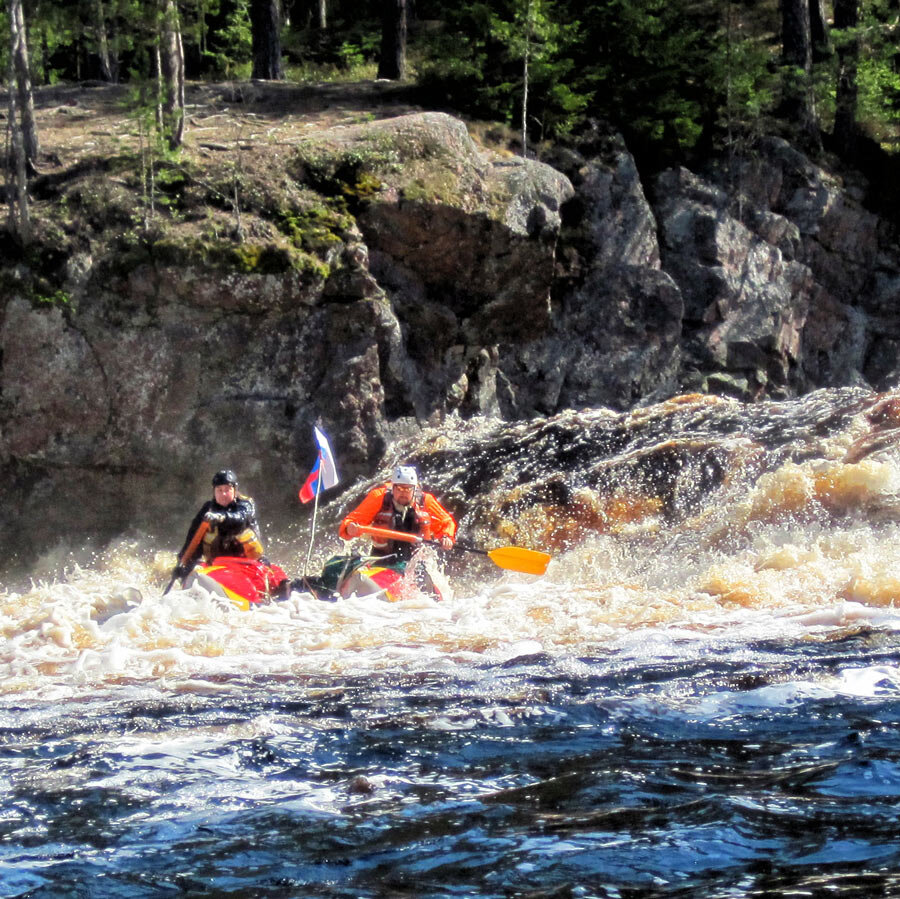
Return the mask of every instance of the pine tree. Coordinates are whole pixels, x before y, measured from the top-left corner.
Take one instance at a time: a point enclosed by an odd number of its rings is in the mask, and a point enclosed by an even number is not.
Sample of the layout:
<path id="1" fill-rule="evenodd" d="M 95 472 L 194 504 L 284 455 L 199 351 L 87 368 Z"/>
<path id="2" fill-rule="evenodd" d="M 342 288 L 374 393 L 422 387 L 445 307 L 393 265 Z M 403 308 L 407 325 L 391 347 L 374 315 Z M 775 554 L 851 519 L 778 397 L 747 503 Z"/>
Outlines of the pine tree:
<path id="1" fill-rule="evenodd" d="M 392 80 L 404 80 L 406 76 L 407 54 L 407 15 L 406 0 L 382 0 L 382 34 L 377 77 Z"/>
<path id="2" fill-rule="evenodd" d="M 158 66 L 161 80 L 161 125 L 171 148 L 180 147 L 183 141 L 185 117 L 185 88 L 184 55 L 178 9 L 175 0 L 160 0 L 158 59 Z"/>
<path id="3" fill-rule="evenodd" d="M 6 0 L 9 26 L 8 92 L 9 98 L 9 113 L 8 122 L 10 150 L 7 160 L 12 188 L 8 190 L 10 230 L 23 246 L 29 244 L 31 239 L 31 224 L 27 188 L 27 167 L 36 160 L 38 149 L 37 133 L 34 119 L 33 102 L 22 0 Z"/>
<path id="4" fill-rule="evenodd" d="M 281 57 L 282 53 L 280 32 L 281 26 L 281 10 L 279 0 L 250 0 L 250 15 L 252 35 L 253 79 L 283 80 L 284 76 Z"/>
<path id="5" fill-rule="evenodd" d="M 797 124 L 797 138 L 805 149 L 815 152 L 821 150 L 820 128 L 812 84 L 813 44 L 810 11 L 811 0 L 782 0 L 782 58 L 784 77 L 782 112 L 786 119 Z"/>

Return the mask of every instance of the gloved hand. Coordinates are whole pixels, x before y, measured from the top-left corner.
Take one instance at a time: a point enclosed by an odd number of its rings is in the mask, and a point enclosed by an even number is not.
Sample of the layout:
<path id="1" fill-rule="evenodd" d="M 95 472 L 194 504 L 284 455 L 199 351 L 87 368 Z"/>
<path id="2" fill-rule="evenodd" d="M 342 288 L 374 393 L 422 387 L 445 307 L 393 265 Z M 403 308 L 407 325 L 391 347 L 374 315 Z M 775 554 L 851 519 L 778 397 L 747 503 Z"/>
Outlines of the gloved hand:
<path id="1" fill-rule="evenodd" d="M 173 571 L 173 577 L 183 580 L 190 572 L 190 567 L 178 564 Z"/>
<path id="2" fill-rule="evenodd" d="M 220 525 L 225 522 L 227 515 L 223 512 L 218 512 L 211 510 L 205 514 L 204 519 L 207 522 L 212 525 Z"/>

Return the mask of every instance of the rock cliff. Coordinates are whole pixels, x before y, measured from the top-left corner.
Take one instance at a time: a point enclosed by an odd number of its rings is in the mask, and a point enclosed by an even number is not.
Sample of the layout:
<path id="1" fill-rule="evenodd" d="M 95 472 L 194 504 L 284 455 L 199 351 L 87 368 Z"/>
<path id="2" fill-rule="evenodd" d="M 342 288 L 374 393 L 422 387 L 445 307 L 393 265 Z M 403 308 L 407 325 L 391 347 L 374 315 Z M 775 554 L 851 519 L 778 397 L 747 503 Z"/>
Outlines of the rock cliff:
<path id="1" fill-rule="evenodd" d="M 381 118 L 308 130 L 270 152 L 257 144 L 238 174 L 203 169 L 203 147 L 158 190 L 169 211 L 139 225 L 137 174 L 113 165 L 73 165 L 35 183 L 44 243 L 6 264 L 0 283 L 0 496 L 18 514 L 0 523 L 0 542 L 25 556 L 74 535 L 100 543 L 122 532 L 159 534 L 181 525 L 207 491 L 210 472 L 225 465 L 235 468 L 273 519 L 297 517 L 296 490 L 313 461 L 312 423 L 332 435 L 346 483 L 372 476 L 391 445 L 451 416 L 522 420 L 591 406 L 623 410 L 686 392 L 719 393 L 746 400 L 792 397 L 820 387 L 889 387 L 898 381 L 900 258 L 894 234 L 859 202 L 860 191 L 776 139 L 766 139 L 741 163 L 665 171 L 645 181 L 620 138 L 605 135 L 528 160 L 478 146 L 462 122 L 443 113 L 406 111 Z"/>

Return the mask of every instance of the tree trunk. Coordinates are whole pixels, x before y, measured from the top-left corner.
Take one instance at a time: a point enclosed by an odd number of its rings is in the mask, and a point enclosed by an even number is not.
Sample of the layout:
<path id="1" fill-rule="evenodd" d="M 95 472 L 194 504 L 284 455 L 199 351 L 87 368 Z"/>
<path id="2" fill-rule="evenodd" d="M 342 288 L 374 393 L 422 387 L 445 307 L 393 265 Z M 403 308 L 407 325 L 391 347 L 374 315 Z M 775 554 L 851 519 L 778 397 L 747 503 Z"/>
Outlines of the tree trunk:
<path id="1" fill-rule="evenodd" d="M 837 48 L 838 63 L 838 79 L 836 93 L 836 103 L 833 135 L 837 151 L 846 159 L 852 159 L 855 152 L 858 134 L 857 119 L 858 86 L 857 75 L 859 52 L 859 41 L 857 35 L 843 36 Z M 856 29 L 858 23 L 859 6 L 857 0 L 834 0 L 834 28 L 844 30 Z"/>
<path id="2" fill-rule="evenodd" d="M 327 0 L 318 0 L 318 27 L 320 31 L 325 31 L 327 28 Z"/>
<path id="3" fill-rule="evenodd" d="M 523 90 L 522 113 L 521 125 L 522 135 L 522 152 L 523 158 L 528 158 L 527 119 L 528 111 L 529 89 L 529 73 L 530 51 L 530 43 L 527 43 L 523 62 Z"/>
<path id="4" fill-rule="evenodd" d="M 95 0 L 94 8 L 95 24 L 102 79 L 107 82 L 114 82 L 113 71 L 110 59 L 108 38 L 103 0 Z"/>
<path id="5" fill-rule="evenodd" d="M 22 0 L 8 0 L 7 4 L 10 21 L 11 56 L 18 96 L 17 101 L 19 115 L 21 123 L 21 135 L 28 168 L 33 168 L 39 154 L 39 144 L 34 114 L 33 95 Z"/>
<path id="6" fill-rule="evenodd" d="M 283 80 L 284 76 L 282 67 L 280 34 L 281 28 L 281 13 L 279 0 L 251 0 L 250 14 L 252 38 L 252 55 L 253 59 L 252 79 Z"/>
<path id="7" fill-rule="evenodd" d="M 812 47 L 810 9 L 810 0 L 782 0 L 782 36 L 784 76 L 782 113 L 788 120 L 796 123 L 798 127 L 798 138 L 805 149 L 814 151 L 822 148 L 811 83 L 812 69 Z"/>
<path id="8" fill-rule="evenodd" d="M 382 0 L 382 36 L 377 77 L 394 80 L 404 80 L 406 73 L 407 14 L 406 0 Z"/>
<path id="9" fill-rule="evenodd" d="M 184 131 L 185 91 L 184 72 L 184 53 L 176 0 L 162 0 L 162 8 L 159 61 L 163 92 L 162 105 L 162 114 L 163 128 L 171 148 L 181 147 Z"/>
<path id="10" fill-rule="evenodd" d="M 813 63 L 824 62 L 832 57 L 833 51 L 823 0 L 810 0 L 810 24 L 812 47 L 812 59 Z"/>
<path id="11" fill-rule="evenodd" d="M 30 213 L 27 194 L 27 157 L 19 118 L 18 101 L 19 95 L 15 65 L 18 44 L 24 40 L 18 24 L 21 20 L 21 0 L 7 0 L 7 5 L 10 30 L 10 53 L 7 72 L 8 90 L 8 118 L 9 152 L 6 160 L 9 210 L 9 229 L 24 247 L 31 239 Z M 18 15 L 15 7 L 19 6 Z"/>

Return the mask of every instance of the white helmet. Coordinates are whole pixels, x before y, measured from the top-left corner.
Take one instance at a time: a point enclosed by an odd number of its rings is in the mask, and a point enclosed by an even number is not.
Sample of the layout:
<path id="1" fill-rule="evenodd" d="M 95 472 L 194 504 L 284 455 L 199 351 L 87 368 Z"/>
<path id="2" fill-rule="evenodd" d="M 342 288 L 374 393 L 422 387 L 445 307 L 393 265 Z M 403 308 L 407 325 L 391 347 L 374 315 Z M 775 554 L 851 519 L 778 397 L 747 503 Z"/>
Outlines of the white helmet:
<path id="1" fill-rule="evenodd" d="M 418 484 L 418 476 L 415 468 L 407 465 L 400 465 L 395 468 L 391 479 L 393 485 L 406 485 L 416 487 Z"/>

